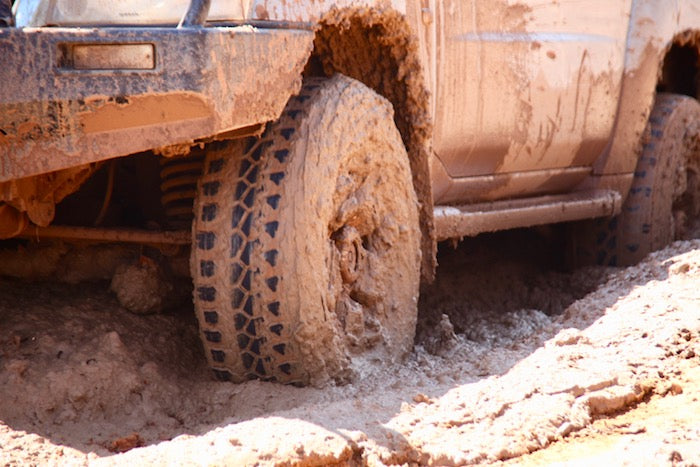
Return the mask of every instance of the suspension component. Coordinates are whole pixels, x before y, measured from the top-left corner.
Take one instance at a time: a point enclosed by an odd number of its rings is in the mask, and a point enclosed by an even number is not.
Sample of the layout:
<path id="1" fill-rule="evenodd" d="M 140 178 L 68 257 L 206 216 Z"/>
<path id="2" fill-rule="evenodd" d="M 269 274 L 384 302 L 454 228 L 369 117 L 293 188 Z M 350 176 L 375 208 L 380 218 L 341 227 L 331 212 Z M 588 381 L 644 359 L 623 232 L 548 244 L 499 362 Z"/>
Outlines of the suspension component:
<path id="1" fill-rule="evenodd" d="M 168 229 L 190 229 L 193 217 L 193 204 L 197 188 L 197 182 L 202 173 L 204 158 L 204 152 L 200 149 L 193 149 L 191 153 L 186 157 L 162 158 L 160 162 L 161 166 L 160 174 L 161 182 L 161 202 L 165 211 Z"/>

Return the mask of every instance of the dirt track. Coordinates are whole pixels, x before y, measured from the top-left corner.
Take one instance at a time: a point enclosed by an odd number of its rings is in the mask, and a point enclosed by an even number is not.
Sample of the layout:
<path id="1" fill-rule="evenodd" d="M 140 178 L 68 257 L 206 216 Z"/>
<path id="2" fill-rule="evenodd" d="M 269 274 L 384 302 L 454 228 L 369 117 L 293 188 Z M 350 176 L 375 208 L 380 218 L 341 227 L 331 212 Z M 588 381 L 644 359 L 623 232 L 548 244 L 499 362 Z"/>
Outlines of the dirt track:
<path id="1" fill-rule="evenodd" d="M 135 316 L 121 309 L 105 284 L 73 286 L 0 280 L 0 462 L 12 464 L 68 462 L 72 463 L 303 464 L 458 464 L 504 460 L 532 465 L 562 461 L 676 465 L 700 463 L 700 405 L 700 240 L 678 243 L 631 269 L 587 268 L 570 274 L 557 272 L 546 243 L 532 233 L 508 234 L 466 242 L 455 252 L 443 248 L 437 284 L 423 291 L 417 345 L 406 362 L 356 375 L 354 384 L 322 389 L 286 387 L 254 381 L 238 385 L 211 382 L 197 339 L 196 326 L 189 306 L 158 316 Z"/>

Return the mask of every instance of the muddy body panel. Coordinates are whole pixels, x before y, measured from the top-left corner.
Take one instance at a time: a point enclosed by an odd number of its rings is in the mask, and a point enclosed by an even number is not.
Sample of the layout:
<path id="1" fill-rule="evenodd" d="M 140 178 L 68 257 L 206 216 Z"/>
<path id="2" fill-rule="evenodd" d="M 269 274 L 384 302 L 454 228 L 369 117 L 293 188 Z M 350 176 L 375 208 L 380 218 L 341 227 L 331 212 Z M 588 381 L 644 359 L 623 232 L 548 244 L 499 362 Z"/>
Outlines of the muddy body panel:
<path id="1" fill-rule="evenodd" d="M 297 91 L 301 83 L 301 72 L 311 49 L 313 33 L 300 30 L 264 30 L 247 27 L 185 29 L 166 28 L 36 29 L 0 29 L 0 55 L 2 59 L 0 98 L 0 181 L 25 177 L 166 146 L 183 145 L 239 129 L 254 126 L 276 118 L 289 97 Z"/>
<path id="2" fill-rule="evenodd" d="M 526 1 L 513 5 L 502 2 L 483 1 L 471 2 L 447 1 L 436 4 L 435 24 L 439 53 L 437 73 L 434 149 L 452 177 L 476 176 L 548 169 L 590 166 L 606 145 L 612 131 L 623 71 L 627 21 L 619 21 L 629 12 L 630 0 L 612 1 L 598 0 L 581 12 L 579 2 L 564 1 L 535 8 L 536 1 Z"/>
<path id="3" fill-rule="evenodd" d="M 596 188 L 612 189 L 626 196 L 641 147 L 641 138 L 651 109 L 665 54 L 674 40 L 699 43 L 696 32 L 700 23 L 700 6 L 692 0 L 669 3 L 657 0 L 631 1 L 596 1 L 581 11 L 580 2 L 568 0 L 544 5 L 537 1 L 502 2 L 480 1 L 470 2 L 425 0 L 391 2 L 391 7 L 404 15 L 412 27 L 423 69 L 423 77 L 430 92 L 430 117 L 434 127 L 431 142 L 431 183 L 436 204 L 475 202 Z M 321 1 L 310 4 L 280 0 L 252 0 L 244 3 L 245 20 L 315 23 L 333 8 L 343 9 L 351 5 L 377 6 L 373 1 Z"/>
<path id="4" fill-rule="evenodd" d="M 432 21 L 420 25 L 431 45 L 433 103 L 432 114 L 435 122 L 433 171 L 435 200 L 439 204 L 464 203 L 561 193 L 572 190 L 590 175 L 593 162 L 604 152 L 611 138 L 623 78 L 626 35 L 631 1 L 621 0 L 613 2 L 598 2 L 582 11 L 578 2 L 566 1 L 544 5 L 538 2 L 429 2 Z"/>
<path id="5" fill-rule="evenodd" d="M 673 43 L 689 44 L 700 51 L 700 7 L 694 0 L 679 0 L 671 4 L 658 0 L 593 0 L 582 12 L 579 1 L 569 0 L 545 4 L 536 1 L 338 0 L 251 0 L 232 2 L 212 1 L 207 28 L 179 29 L 174 26 L 189 2 L 173 1 L 171 10 L 135 1 L 123 2 L 112 12 L 103 0 L 51 0 L 51 7 L 17 20 L 38 29 L 0 29 L 0 49 L 5 67 L 0 71 L 0 182 L 82 165 L 132 153 L 254 133 L 278 117 L 286 101 L 299 89 L 302 73 L 342 73 L 358 79 L 393 102 L 396 122 L 409 151 L 416 189 L 423 208 L 422 223 L 431 224 L 432 203 L 458 205 L 586 191 L 611 190 L 625 197 L 629 188 L 666 53 Z M 392 62 L 387 66 L 383 56 L 367 67 L 356 60 L 372 61 L 379 46 L 389 49 Z M 119 27 L 74 29 L 41 26 L 107 24 Z M 373 38 L 338 48 L 353 34 Z M 112 55 L 112 44 L 128 44 L 131 49 Z M 19 0 L 20 10 L 27 12 L 31 0 Z M 130 28 L 130 24 L 162 25 L 157 28 Z M 369 47 L 354 53 L 358 45 Z"/>
<path id="6" fill-rule="evenodd" d="M 700 4 L 693 0 L 682 0 L 674 2 L 665 2 L 654 0 L 635 1 L 631 14 L 625 61 L 625 71 L 621 95 L 616 117 L 616 123 L 609 149 L 594 164 L 596 175 L 610 175 L 634 172 L 641 149 L 640 140 L 653 106 L 657 84 L 662 78 L 662 69 L 665 56 L 673 44 L 697 48 L 700 43 Z M 698 76 L 693 76 L 692 70 L 678 70 L 697 83 Z M 699 94 L 697 88 L 692 95 L 696 98 Z"/>

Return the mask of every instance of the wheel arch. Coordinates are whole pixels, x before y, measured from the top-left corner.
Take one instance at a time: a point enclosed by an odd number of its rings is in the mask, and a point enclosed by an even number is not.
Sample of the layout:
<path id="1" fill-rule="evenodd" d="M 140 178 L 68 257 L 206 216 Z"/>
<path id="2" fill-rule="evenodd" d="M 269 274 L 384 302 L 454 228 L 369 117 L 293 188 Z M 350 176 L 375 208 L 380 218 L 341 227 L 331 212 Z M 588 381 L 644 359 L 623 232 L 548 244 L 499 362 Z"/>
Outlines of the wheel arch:
<path id="1" fill-rule="evenodd" d="M 670 79 L 669 72 L 675 69 L 682 72 L 691 71 L 697 76 L 698 62 L 691 66 L 689 58 L 693 49 L 697 51 L 700 44 L 700 11 L 693 0 L 679 0 L 670 4 L 656 0 L 637 0 L 632 3 L 626 47 L 625 67 L 615 127 L 609 147 L 594 165 L 594 176 L 627 176 L 616 188 L 626 195 L 631 183 L 630 175 L 634 172 L 641 150 L 641 139 L 654 103 L 655 92 L 661 91 L 685 94 L 682 89 L 688 86 L 680 79 Z"/>
<path id="2" fill-rule="evenodd" d="M 315 33 L 314 48 L 304 72 L 305 76 L 329 76 L 335 73 L 340 73 L 360 81 L 391 102 L 394 109 L 394 120 L 408 153 L 414 186 L 420 205 L 421 242 L 422 254 L 421 275 L 424 282 L 433 281 L 436 264 L 436 245 L 433 222 L 433 205 L 431 181 L 429 167 L 429 152 L 432 128 L 429 110 L 429 96 L 418 54 L 418 45 L 406 17 L 397 10 L 361 7 L 332 9 L 317 22 Z"/>
<path id="3" fill-rule="evenodd" d="M 659 66 L 658 79 L 656 87 L 656 92 L 664 92 L 684 95 L 696 98 L 700 96 L 700 29 L 685 31 L 675 36 L 668 44 Z"/>

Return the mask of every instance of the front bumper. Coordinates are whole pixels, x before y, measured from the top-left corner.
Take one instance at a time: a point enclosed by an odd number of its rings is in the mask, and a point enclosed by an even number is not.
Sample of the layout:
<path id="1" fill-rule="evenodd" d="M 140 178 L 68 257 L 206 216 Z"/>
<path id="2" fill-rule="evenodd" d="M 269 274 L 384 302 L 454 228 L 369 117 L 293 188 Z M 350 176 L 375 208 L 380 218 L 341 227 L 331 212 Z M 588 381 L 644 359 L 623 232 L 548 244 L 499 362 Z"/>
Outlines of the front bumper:
<path id="1" fill-rule="evenodd" d="M 299 90 L 302 70 L 312 50 L 313 32 L 285 29 L 258 29 L 248 26 L 209 28 L 74 28 L 0 29 L 0 182 L 20 178 L 162 147 L 188 143 L 276 119 L 290 96 Z"/>

